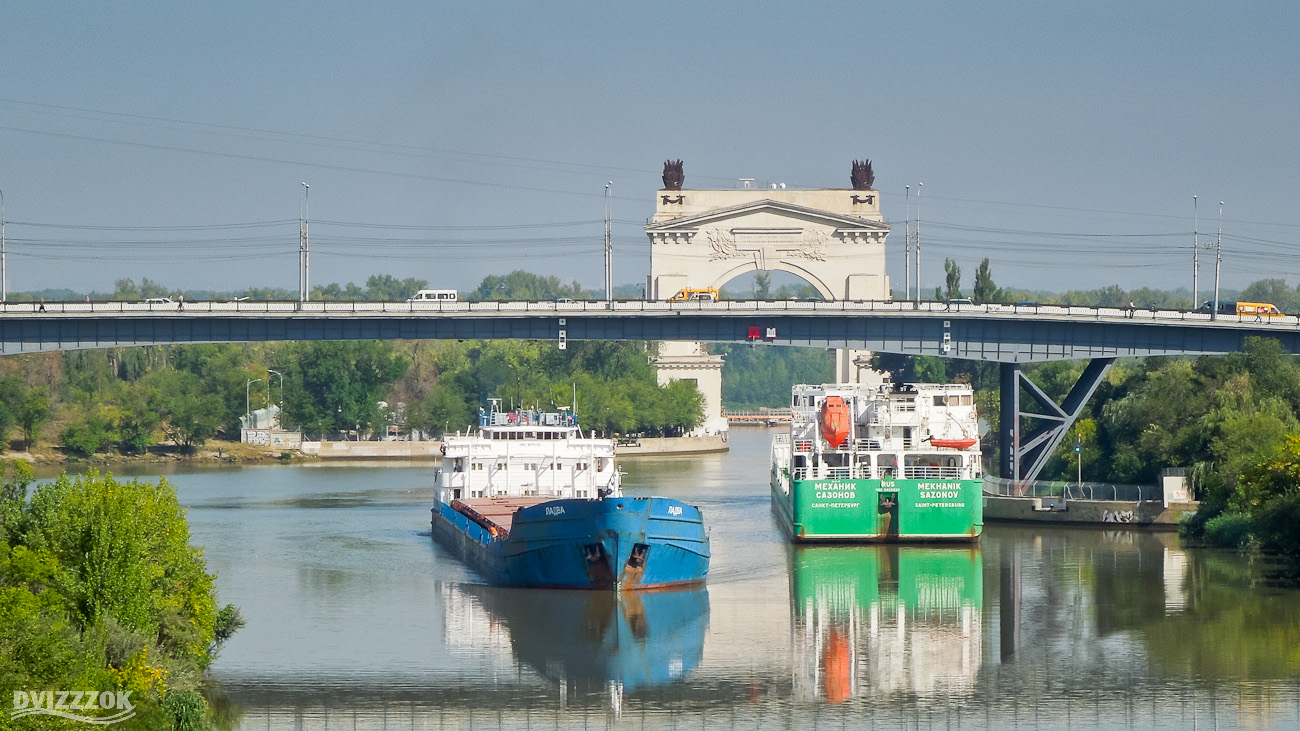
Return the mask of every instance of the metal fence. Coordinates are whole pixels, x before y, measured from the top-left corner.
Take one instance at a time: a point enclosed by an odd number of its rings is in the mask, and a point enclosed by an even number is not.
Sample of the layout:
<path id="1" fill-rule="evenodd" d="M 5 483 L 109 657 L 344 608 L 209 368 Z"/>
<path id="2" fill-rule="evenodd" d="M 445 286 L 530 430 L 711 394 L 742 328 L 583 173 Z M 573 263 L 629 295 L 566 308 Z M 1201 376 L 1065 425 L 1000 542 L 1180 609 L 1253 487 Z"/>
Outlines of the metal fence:
<path id="1" fill-rule="evenodd" d="M 1009 479 L 984 476 L 983 481 L 984 494 L 993 495 L 1033 497 L 1062 497 L 1068 500 L 1073 499 L 1124 501 L 1163 501 L 1163 488 L 1159 486 L 1093 482 L 1036 481 L 1016 483 Z"/>
<path id="2" fill-rule="evenodd" d="M 261 313 L 384 313 L 399 314 L 422 313 L 539 313 L 577 314 L 602 312 L 645 313 L 670 313 L 686 311 L 726 312 L 783 312 L 960 313 L 1012 318 L 1031 316 L 1044 318 L 1139 319 L 1163 321 L 1208 322 L 1213 319 L 1226 323 L 1261 323 L 1300 328 L 1300 317 L 1293 315 L 1259 318 L 1254 315 L 1222 314 L 1215 318 L 1205 311 L 1189 310 L 1025 304 L 946 304 L 942 302 L 925 302 L 854 300 L 816 301 L 772 300 L 738 300 L 675 302 L 638 300 L 556 302 L 550 301 L 444 301 L 368 302 L 320 301 L 310 302 L 235 300 L 231 301 L 87 302 L 0 302 L 0 314 L 26 314 L 51 313 L 90 315 L 110 313 L 121 315 Z"/>

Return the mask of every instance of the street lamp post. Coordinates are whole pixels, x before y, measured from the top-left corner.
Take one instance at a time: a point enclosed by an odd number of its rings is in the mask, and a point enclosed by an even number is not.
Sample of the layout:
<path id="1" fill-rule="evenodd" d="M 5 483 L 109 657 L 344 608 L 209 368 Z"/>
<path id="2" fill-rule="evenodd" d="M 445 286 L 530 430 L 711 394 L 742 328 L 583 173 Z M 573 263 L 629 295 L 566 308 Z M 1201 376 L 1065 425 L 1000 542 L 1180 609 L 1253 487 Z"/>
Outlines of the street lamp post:
<path id="1" fill-rule="evenodd" d="M 4 207 L 4 200 L 3 191 L 0 189 L 0 303 L 7 302 L 7 280 L 6 257 L 4 229 L 5 222 Z"/>
<path id="2" fill-rule="evenodd" d="M 263 379 L 260 378 L 256 379 L 248 379 L 246 383 L 246 414 L 245 416 L 247 424 L 251 424 L 251 412 L 249 400 L 250 394 L 251 384 L 257 382 L 263 381 Z"/>
<path id="3" fill-rule="evenodd" d="M 1193 286 L 1192 309 L 1198 308 L 1199 290 L 1199 248 L 1198 219 L 1197 202 L 1198 196 L 1194 194 L 1194 241 L 1193 272 Z"/>
<path id="4" fill-rule="evenodd" d="M 279 407 L 282 414 L 283 408 L 283 373 L 272 369 L 267 369 L 268 374 L 273 374 L 279 376 L 280 397 L 279 402 Z M 267 385 L 268 387 L 268 404 L 269 402 L 269 377 L 268 379 Z"/>
<path id="5" fill-rule="evenodd" d="M 1222 259 L 1221 252 L 1222 218 L 1222 214 L 1224 202 L 1220 200 L 1218 232 L 1216 238 L 1216 255 L 1215 270 L 1214 299 L 1212 319 L 1217 319 L 1219 304 L 1220 268 Z"/>
<path id="6" fill-rule="evenodd" d="M 606 299 L 608 305 L 612 308 L 613 298 L 612 284 L 613 261 L 612 230 L 612 211 L 611 196 L 612 180 L 605 185 L 604 206 L 604 255 Z"/>
<path id="7" fill-rule="evenodd" d="M 905 277 L 905 283 L 904 300 L 910 299 L 911 295 L 911 252 L 910 207 L 910 185 L 905 185 L 905 237 L 904 241 L 905 251 L 905 265 L 904 269 Z"/>
<path id="8" fill-rule="evenodd" d="M 300 283 L 300 302 L 308 302 L 310 289 L 309 280 L 309 192 L 310 186 L 305 182 L 301 182 L 304 192 L 303 212 L 300 218 L 300 265 L 299 269 Z"/>
<path id="9" fill-rule="evenodd" d="M 921 268 L 921 194 L 923 190 L 923 182 L 918 182 L 918 200 L 916 209 L 917 219 L 915 230 L 915 263 L 916 305 L 918 308 L 921 300 L 921 280 L 920 276 Z"/>

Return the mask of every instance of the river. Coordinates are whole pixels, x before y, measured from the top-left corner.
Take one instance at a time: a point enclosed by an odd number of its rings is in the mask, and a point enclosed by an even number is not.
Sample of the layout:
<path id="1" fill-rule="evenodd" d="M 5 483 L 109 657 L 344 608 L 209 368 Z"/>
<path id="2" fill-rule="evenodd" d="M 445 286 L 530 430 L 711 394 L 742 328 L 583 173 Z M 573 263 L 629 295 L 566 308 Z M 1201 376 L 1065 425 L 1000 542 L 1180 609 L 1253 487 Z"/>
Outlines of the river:
<path id="1" fill-rule="evenodd" d="M 429 539 L 432 469 L 427 465 L 372 464 L 238 467 L 168 473 L 189 513 L 194 543 L 203 546 L 223 602 L 239 604 L 248 625 L 231 639 L 211 668 L 227 699 L 222 712 L 234 728 L 633 728 L 1127 729 L 1300 729 L 1300 590 L 1271 586 L 1262 567 L 1232 551 L 1181 548 L 1176 535 L 1138 531 L 989 526 L 977 548 L 789 548 L 768 512 L 768 430 L 735 430 L 727 454 L 624 459 L 626 493 L 676 497 L 701 506 L 711 531 L 713 563 L 706 589 L 628 596 L 488 588 Z M 127 468 L 118 475 L 156 476 L 158 469 Z"/>

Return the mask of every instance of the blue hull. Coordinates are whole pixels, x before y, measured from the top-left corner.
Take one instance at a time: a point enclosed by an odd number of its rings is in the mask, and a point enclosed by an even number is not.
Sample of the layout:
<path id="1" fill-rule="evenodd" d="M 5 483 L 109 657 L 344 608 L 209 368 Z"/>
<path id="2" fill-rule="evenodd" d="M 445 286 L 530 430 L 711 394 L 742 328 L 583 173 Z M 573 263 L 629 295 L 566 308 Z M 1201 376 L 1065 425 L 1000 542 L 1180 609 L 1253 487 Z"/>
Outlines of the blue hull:
<path id="1" fill-rule="evenodd" d="M 672 499 L 620 497 L 594 500 L 568 499 L 551 501 L 520 509 L 514 516 L 508 537 L 498 538 L 444 503 L 433 509 L 432 535 L 493 584 L 520 586 L 595 589 L 649 589 L 687 585 L 705 581 L 711 553 L 699 509 Z"/>

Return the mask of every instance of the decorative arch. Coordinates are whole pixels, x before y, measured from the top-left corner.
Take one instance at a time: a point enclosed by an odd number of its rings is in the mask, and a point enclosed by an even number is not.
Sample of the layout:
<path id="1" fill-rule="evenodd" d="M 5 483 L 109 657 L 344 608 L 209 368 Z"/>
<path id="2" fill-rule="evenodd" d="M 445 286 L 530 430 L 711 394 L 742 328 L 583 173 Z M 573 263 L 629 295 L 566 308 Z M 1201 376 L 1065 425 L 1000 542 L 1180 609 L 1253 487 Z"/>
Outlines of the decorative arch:
<path id="1" fill-rule="evenodd" d="M 807 269 L 783 261 L 769 262 L 765 269 L 760 269 L 757 261 L 750 261 L 736 266 L 719 276 L 708 287 L 720 289 L 723 285 L 740 275 L 750 271 L 756 272 L 765 271 L 782 271 L 799 277 L 815 288 L 823 299 L 830 301 L 838 298 L 821 279 Z"/>
<path id="2" fill-rule="evenodd" d="M 717 288 L 737 275 L 751 271 L 785 271 L 810 283 L 825 300 L 852 299 L 856 300 L 887 299 L 890 291 L 885 269 L 885 241 L 890 229 L 881 216 L 878 191 L 869 189 L 872 182 L 869 165 L 855 166 L 855 189 L 789 190 L 783 187 L 725 190 L 693 190 L 681 188 L 676 168 L 665 167 L 665 188 L 657 192 L 655 217 L 645 229 L 651 243 L 651 263 L 646 295 L 650 299 L 666 300 L 682 289 Z M 663 342 L 656 360 L 659 381 L 692 380 L 705 397 L 705 422 L 698 431 L 705 435 L 725 432 L 728 427 L 721 408 L 722 356 L 709 354 L 701 343 Z M 848 382 L 856 352 L 840 349 L 836 356 L 839 379 Z"/>
<path id="3" fill-rule="evenodd" d="M 878 196 L 874 191 L 823 190 L 813 191 L 768 190 L 682 191 L 659 195 L 655 220 L 645 228 L 651 243 L 651 271 L 647 295 L 651 299 L 667 299 L 684 288 L 713 288 L 746 271 L 785 271 L 806 280 L 827 300 L 889 299 L 888 279 L 885 273 L 885 243 L 890 227 L 880 219 Z"/>

